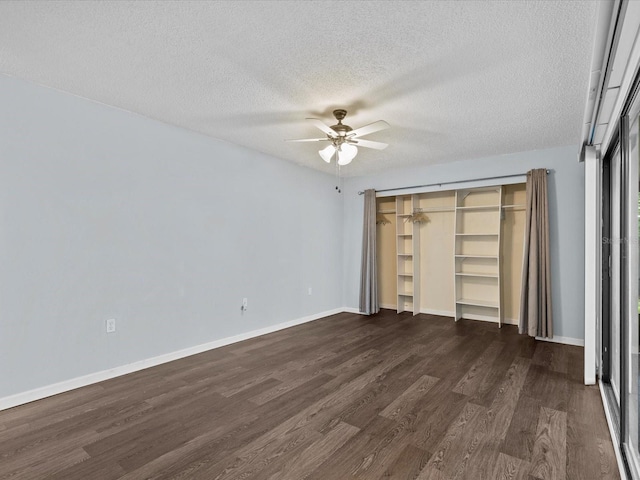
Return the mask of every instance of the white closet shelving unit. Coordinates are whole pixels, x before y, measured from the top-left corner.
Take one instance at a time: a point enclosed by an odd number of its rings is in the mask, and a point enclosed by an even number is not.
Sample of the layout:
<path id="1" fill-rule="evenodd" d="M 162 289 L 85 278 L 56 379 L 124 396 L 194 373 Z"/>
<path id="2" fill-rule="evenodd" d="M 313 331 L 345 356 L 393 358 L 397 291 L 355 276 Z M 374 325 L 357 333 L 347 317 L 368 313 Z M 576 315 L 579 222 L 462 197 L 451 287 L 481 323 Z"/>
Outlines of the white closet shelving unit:
<path id="1" fill-rule="evenodd" d="M 396 243 L 397 265 L 397 312 L 411 311 L 416 316 L 419 312 L 420 307 L 419 260 L 419 229 L 415 228 L 411 220 L 418 203 L 417 195 L 396 196 Z"/>
<path id="2" fill-rule="evenodd" d="M 502 324 L 502 316 L 500 248 L 500 239 L 502 203 L 502 186 L 456 190 L 454 263 L 455 289 L 455 321 L 467 315 L 498 323 L 500 328 Z"/>

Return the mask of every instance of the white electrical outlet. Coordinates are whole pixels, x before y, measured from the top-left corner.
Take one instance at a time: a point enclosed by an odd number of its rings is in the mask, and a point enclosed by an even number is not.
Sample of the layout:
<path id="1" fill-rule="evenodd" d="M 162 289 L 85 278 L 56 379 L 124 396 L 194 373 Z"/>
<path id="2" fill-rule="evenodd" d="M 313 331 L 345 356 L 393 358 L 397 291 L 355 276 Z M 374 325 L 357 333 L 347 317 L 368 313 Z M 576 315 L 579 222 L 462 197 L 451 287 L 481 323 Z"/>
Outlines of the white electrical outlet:
<path id="1" fill-rule="evenodd" d="M 107 319 L 106 322 L 106 332 L 108 333 L 112 333 L 116 331 L 116 319 L 112 318 L 113 319 Z"/>
<path id="2" fill-rule="evenodd" d="M 312 295 L 312 287 L 309 287 L 308 290 L 308 295 Z"/>
<path id="3" fill-rule="evenodd" d="M 242 299 L 242 305 L 241 309 L 242 311 L 246 311 L 248 308 L 248 297 L 247 299 L 246 297 Z"/>

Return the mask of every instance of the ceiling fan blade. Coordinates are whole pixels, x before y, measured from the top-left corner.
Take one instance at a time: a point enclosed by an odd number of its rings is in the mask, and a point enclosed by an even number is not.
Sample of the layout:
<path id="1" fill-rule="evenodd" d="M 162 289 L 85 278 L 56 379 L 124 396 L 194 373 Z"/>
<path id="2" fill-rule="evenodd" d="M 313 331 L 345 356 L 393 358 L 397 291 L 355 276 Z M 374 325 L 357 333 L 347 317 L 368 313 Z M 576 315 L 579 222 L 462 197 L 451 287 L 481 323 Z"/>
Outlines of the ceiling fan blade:
<path id="1" fill-rule="evenodd" d="M 358 136 L 362 136 L 382 130 L 389 128 L 390 126 L 386 121 L 380 120 L 348 132 L 347 136 L 350 137 Z"/>
<path id="2" fill-rule="evenodd" d="M 337 137 L 337 133 L 323 122 L 321 120 L 314 118 L 307 118 L 306 120 L 310 121 L 311 123 L 326 134 L 334 138 Z"/>
<path id="3" fill-rule="evenodd" d="M 359 147 L 371 148 L 374 149 L 381 150 L 385 149 L 388 145 L 387 143 L 373 141 L 356 138 L 349 138 L 348 142 L 355 145 Z"/>
<path id="4" fill-rule="evenodd" d="M 320 138 L 300 139 L 290 139 L 284 140 L 287 142 L 311 142 L 326 141 L 330 140 L 329 138 L 325 137 L 324 138 Z"/>

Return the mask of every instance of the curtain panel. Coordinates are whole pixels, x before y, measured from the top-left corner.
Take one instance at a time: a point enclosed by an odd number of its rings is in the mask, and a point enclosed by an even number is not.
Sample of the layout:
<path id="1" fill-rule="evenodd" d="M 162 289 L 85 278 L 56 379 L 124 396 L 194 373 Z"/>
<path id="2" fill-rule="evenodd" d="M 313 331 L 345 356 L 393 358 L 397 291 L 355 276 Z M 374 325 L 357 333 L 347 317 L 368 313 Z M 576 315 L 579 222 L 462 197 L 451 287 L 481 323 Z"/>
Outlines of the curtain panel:
<path id="1" fill-rule="evenodd" d="M 364 212 L 361 269 L 359 308 L 360 312 L 367 315 L 378 313 L 380 308 L 378 297 L 377 272 L 376 245 L 376 193 L 374 189 L 369 189 L 364 191 Z"/>
<path id="2" fill-rule="evenodd" d="M 548 338 L 553 337 L 550 260 L 549 255 L 549 236 L 547 174 L 546 169 L 535 169 L 527 172 L 526 195 L 526 215 L 523 262 L 519 328 L 519 333 Z"/>

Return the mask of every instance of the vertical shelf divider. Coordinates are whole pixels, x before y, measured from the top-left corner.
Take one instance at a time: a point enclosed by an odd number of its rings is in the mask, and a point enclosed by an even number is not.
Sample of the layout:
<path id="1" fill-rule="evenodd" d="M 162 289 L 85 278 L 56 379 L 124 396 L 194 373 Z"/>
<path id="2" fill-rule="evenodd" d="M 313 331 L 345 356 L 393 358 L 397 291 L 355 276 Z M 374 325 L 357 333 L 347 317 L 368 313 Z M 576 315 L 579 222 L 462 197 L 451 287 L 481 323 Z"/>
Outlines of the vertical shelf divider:
<path id="1" fill-rule="evenodd" d="M 503 202 L 503 189 L 500 185 L 499 190 L 498 225 L 497 230 L 498 237 L 496 246 L 497 250 L 496 254 L 497 258 L 498 288 L 498 325 L 501 329 L 503 321 L 502 274 L 502 255 L 501 240 L 502 222 L 504 213 L 502 208 Z"/>
<path id="2" fill-rule="evenodd" d="M 420 231 L 419 224 L 413 223 L 412 226 L 412 242 L 413 264 L 413 274 L 412 278 L 413 282 L 413 316 L 418 315 L 420 312 L 421 294 L 420 279 Z M 412 194 L 412 212 L 414 213 L 420 210 L 420 205 L 419 203 L 420 199 L 418 194 Z"/>
<path id="3" fill-rule="evenodd" d="M 459 268 L 458 264 L 464 260 L 456 256 L 459 250 L 457 237 L 458 227 L 458 209 L 459 201 L 458 197 L 461 191 L 457 190 L 455 192 L 455 201 L 454 224 L 454 233 L 453 237 L 454 245 L 454 250 L 453 267 L 454 277 L 453 281 L 454 285 L 454 319 L 456 323 L 461 317 L 461 309 L 456 300 L 461 297 L 461 294 L 459 284 L 459 280 L 456 274 Z"/>

